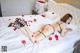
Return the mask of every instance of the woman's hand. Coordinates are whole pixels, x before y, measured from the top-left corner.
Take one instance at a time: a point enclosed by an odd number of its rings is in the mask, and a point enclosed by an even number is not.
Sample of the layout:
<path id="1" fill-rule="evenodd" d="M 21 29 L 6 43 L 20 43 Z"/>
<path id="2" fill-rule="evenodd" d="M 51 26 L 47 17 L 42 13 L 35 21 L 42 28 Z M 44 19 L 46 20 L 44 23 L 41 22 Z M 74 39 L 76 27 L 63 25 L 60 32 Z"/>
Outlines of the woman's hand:
<path id="1" fill-rule="evenodd" d="M 70 28 L 66 28 L 67 33 L 68 31 L 72 31 L 72 29 Z"/>

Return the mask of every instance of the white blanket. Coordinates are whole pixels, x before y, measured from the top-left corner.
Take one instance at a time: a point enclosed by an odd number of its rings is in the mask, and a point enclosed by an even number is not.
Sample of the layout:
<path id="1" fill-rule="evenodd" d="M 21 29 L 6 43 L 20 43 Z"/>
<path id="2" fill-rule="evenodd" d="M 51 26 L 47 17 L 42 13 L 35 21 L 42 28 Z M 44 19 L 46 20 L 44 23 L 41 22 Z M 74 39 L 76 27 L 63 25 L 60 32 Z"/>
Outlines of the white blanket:
<path id="1" fill-rule="evenodd" d="M 46 19 L 39 15 L 27 15 L 23 17 L 21 16 L 6 17 L 4 17 L 0 18 L 1 21 L 0 22 L 1 26 L 0 24 L 0 49 L 1 47 L 0 52 L 1 53 L 5 51 L 1 51 L 2 47 L 3 46 L 7 46 L 7 52 L 5 53 L 68 53 L 72 52 L 73 46 L 76 41 L 80 39 L 79 37 L 80 37 L 79 35 L 80 33 L 78 33 L 75 31 L 69 32 L 71 33 L 66 34 L 66 36 L 60 40 L 56 41 L 49 41 L 48 38 L 44 38 L 43 40 L 36 44 L 34 44 L 29 40 L 27 36 L 26 36 L 19 30 L 14 31 L 13 28 L 13 27 L 8 28 L 10 27 L 6 27 L 10 24 L 9 23 L 14 21 L 16 17 L 17 18 L 24 18 L 24 19 L 29 21 L 30 19 L 32 22 L 34 18 L 37 19 L 37 23 L 34 22 L 32 23 L 29 22 L 28 24 L 30 24 L 30 25 L 29 29 L 33 32 L 37 30 L 39 30 L 37 29 L 41 26 L 39 25 L 46 24 L 51 24 L 53 22 L 54 19 L 54 22 L 56 17 L 54 15 L 53 18 L 54 18 L 52 21 L 52 17 L 51 19 L 47 18 Z M 26 44 L 24 46 L 21 41 L 23 40 L 26 40 Z"/>

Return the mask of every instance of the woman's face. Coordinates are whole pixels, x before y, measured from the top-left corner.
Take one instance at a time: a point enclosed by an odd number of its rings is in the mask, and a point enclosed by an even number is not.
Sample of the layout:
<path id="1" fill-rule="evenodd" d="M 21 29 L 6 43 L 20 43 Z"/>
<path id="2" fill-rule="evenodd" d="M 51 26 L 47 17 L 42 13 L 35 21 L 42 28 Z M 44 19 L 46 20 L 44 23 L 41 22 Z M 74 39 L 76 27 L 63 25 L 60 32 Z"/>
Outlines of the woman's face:
<path id="1" fill-rule="evenodd" d="M 70 24 L 71 20 L 72 20 L 70 16 L 66 23 L 69 24 Z"/>

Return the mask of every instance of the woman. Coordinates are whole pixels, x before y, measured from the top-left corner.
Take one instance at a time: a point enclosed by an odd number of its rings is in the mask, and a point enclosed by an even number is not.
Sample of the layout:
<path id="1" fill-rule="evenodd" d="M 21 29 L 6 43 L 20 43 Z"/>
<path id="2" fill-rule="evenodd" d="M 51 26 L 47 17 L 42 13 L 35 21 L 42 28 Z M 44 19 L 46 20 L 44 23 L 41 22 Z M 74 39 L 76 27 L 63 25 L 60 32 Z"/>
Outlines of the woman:
<path id="1" fill-rule="evenodd" d="M 51 24 L 48 24 L 41 27 L 40 30 L 36 31 L 38 32 L 34 32 L 36 33 L 32 35 L 33 39 L 32 37 L 33 42 L 37 42 L 41 40 L 45 37 L 50 36 L 50 35 L 55 33 L 55 31 L 59 31 L 57 32 L 62 36 L 63 36 L 68 32 L 73 30 L 70 28 L 66 28 L 66 25 L 70 24 L 70 23 L 73 18 L 71 14 L 68 13 L 64 15 L 60 20 L 61 21 L 59 21 L 54 24 L 55 23 Z M 59 38 L 57 34 L 55 36 L 56 40 L 60 39 Z M 50 39 L 50 38 L 49 37 L 49 39 Z"/>

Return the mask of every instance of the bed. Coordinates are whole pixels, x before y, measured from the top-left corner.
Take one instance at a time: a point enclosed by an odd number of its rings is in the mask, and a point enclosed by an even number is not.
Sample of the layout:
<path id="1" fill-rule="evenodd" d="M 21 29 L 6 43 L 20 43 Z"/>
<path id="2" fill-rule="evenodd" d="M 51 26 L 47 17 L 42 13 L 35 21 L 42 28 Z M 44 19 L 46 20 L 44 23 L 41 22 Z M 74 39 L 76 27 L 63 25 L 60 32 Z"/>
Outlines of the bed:
<path id="1" fill-rule="evenodd" d="M 26 19 L 24 20 L 28 21 L 29 29 L 33 32 L 37 30 L 38 30 L 38 29 L 41 25 L 48 24 L 52 23 L 54 19 L 54 23 L 55 22 L 59 19 L 57 15 L 56 14 L 52 14 L 52 12 L 48 12 L 46 15 L 46 17 L 45 19 L 43 15 L 31 15 L 17 16 L 12 16 L 4 17 L 0 17 L 0 46 L 1 50 L 0 48 L 0 53 L 4 52 L 9 53 L 18 53 L 16 52 L 21 53 L 72 53 L 73 49 L 74 49 L 73 46 L 77 40 L 78 41 L 80 38 L 79 33 L 80 35 L 80 33 L 75 30 L 71 32 L 68 33 L 68 35 L 67 33 L 65 37 L 60 39 L 61 40 L 55 41 L 49 41 L 48 38 L 45 38 L 41 41 L 39 43 L 33 44 L 27 35 L 25 36 L 19 29 L 15 30 L 14 29 L 13 27 L 8 27 L 8 26 L 12 21 L 13 23 L 16 18 Z M 76 26 L 74 25 L 72 25 L 71 28 L 76 28 Z M 3 47 L 7 47 L 8 48 L 4 50 Z M 34 22 L 34 19 L 38 20 L 36 21 L 38 22 Z M 26 40 L 26 42 L 24 41 L 21 40 Z M 23 43 L 25 44 L 22 44 Z"/>

